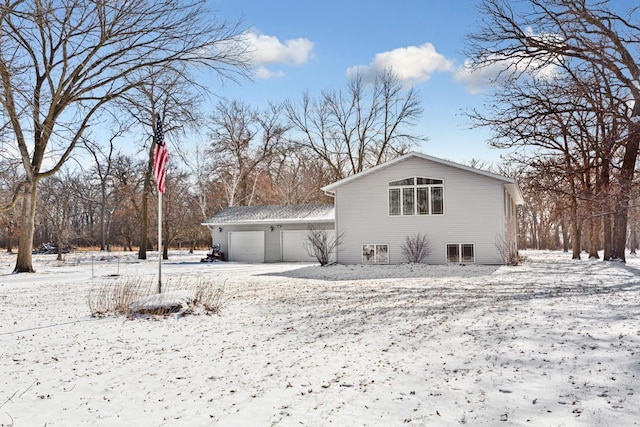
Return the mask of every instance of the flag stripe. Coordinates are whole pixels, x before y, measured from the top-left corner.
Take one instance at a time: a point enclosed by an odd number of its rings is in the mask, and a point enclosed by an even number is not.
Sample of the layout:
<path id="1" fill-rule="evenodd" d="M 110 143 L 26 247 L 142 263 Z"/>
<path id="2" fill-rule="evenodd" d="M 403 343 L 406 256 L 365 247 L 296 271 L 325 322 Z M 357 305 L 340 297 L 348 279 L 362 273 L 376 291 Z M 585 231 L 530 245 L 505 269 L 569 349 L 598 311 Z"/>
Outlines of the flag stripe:
<path id="1" fill-rule="evenodd" d="M 168 160 L 168 155 L 162 127 L 162 122 L 159 115 L 156 120 L 155 142 L 154 157 L 154 167 L 155 179 L 159 193 L 165 193 L 166 167 Z"/>

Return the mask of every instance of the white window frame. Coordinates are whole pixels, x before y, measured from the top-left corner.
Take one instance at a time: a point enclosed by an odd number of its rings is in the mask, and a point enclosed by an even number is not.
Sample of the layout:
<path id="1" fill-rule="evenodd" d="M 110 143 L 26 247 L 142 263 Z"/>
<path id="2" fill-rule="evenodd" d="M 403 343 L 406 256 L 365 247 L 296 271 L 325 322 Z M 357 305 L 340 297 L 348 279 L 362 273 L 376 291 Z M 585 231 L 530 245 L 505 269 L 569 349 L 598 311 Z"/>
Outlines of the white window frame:
<path id="1" fill-rule="evenodd" d="M 388 216 L 392 217 L 415 216 L 437 216 L 445 214 L 444 189 L 445 184 L 443 179 L 418 176 L 413 176 L 388 182 L 387 191 L 387 203 L 388 201 L 387 212 Z M 433 193 L 435 188 L 440 188 L 442 193 L 442 208 L 440 213 L 433 213 Z M 426 189 L 427 200 L 426 201 L 427 213 L 419 213 L 418 200 L 419 189 Z M 405 211 L 405 194 L 406 190 L 410 190 L 414 196 L 411 204 L 411 211 Z M 399 202 L 399 213 L 391 213 L 392 208 L 391 197 L 392 192 L 397 192 L 397 199 Z M 438 181 L 442 183 L 434 184 L 417 184 L 418 178 Z M 405 180 L 412 180 L 414 184 L 396 185 L 391 185 L 392 182 L 402 181 Z"/>
<path id="2" fill-rule="evenodd" d="M 476 260 L 475 251 L 476 253 L 475 244 L 473 243 L 446 243 L 445 246 L 445 259 L 446 263 L 451 264 L 475 264 Z M 458 254 L 457 260 L 454 261 L 449 259 L 449 247 L 454 245 L 457 249 L 457 256 Z M 468 247 L 466 246 L 470 246 L 472 250 L 473 256 L 471 260 L 465 259 L 463 255 L 463 247 Z"/>
<path id="3" fill-rule="evenodd" d="M 389 248 L 389 244 L 385 243 L 369 243 L 365 244 L 362 244 L 362 263 L 371 265 L 376 264 L 389 264 L 390 258 Z M 366 258 L 365 254 L 365 250 L 372 250 L 372 259 Z M 380 247 L 386 247 L 386 251 L 382 251 Z M 365 249 L 368 247 L 373 247 L 371 248 Z"/>

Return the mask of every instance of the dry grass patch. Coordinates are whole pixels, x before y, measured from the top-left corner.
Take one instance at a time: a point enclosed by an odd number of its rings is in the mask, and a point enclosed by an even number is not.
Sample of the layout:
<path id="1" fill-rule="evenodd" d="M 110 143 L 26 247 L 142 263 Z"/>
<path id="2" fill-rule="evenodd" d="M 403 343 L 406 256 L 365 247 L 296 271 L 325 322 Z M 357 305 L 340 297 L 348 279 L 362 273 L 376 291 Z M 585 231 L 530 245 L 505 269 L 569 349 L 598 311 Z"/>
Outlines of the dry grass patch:
<path id="1" fill-rule="evenodd" d="M 204 278 L 197 278 L 188 281 L 180 279 L 163 283 L 163 294 L 157 294 L 157 279 L 147 280 L 137 277 L 126 277 L 115 279 L 106 279 L 100 284 L 89 292 L 87 299 L 89 310 L 92 316 L 97 317 L 109 315 L 120 315 L 133 316 L 141 314 L 147 315 L 190 314 L 218 314 L 223 304 L 224 290 L 224 285 L 220 285 Z"/>

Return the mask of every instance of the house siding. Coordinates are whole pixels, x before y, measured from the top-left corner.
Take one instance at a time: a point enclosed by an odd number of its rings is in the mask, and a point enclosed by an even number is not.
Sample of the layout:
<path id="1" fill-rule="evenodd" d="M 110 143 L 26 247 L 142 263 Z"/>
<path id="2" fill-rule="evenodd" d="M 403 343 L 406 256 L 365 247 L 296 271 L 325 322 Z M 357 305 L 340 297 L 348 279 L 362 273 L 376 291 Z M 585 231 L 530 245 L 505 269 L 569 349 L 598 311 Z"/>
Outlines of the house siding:
<path id="1" fill-rule="evenodd" d="M 436 264 L 446 263 L 446 244 L 475 244 L 475 262 L 485 264 L 499 264 L 503 262 L 502 255 L 496 247 L 496 239 L 505 235 L 504 182 L 494 178 L 451 166 L 416 157 L 412 157 L 346 183 L 335 189 L 336 228 L 339 233 L 344 233 L 342 243 L 338 251 L 338 263 L 353 264 L 362 263 L 362 244 L 389 244 L 389 263 L 394 264 L 407 262 L 400 251 L 406 237 L 418 233 L 427 234 L 432 252 L 424 262 Z M 388 216 L 388 182 L 413 176 L 420 176 L 444 180 L 444 215 Z"/>

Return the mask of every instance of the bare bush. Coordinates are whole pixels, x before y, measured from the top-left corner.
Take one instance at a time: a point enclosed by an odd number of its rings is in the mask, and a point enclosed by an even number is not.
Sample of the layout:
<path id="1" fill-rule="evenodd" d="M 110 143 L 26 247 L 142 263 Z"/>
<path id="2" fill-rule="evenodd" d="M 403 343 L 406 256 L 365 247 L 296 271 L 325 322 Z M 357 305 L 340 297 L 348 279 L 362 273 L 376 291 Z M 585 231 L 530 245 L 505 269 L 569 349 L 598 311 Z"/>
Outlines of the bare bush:
<path id="1" fill-rule="evenodd" d="M 426 234 L 418 233 L 410 236 L 406 236 L 405 241 L 401 247 L 401 252 L 408 263 L 422 263 L 431 253 L 431 244 Z"/>
<path id="2" fill-rule="evenodd" d="M 504 264 L 514 266 L 519 265 L 522 259 L 516 247 L 515 242 L 508 243 L 503 236 L 497 235 L 495 241 L 495 246 L 502 256 Z"/>
<path id="3" fill-rule="evenodd" d="M 332 230 L 321 229 L 314 225 L 310 225 L 307 234 L 305 241 L 305 247 L 309 255 L 313 256 L 317 259 L 321 266 L 325 266 L 331 262 L 331 258 L 341 243 L 344 233 L 337 234 L 332 237 L 329 233 L 334 231 Z"/>
<path id="4" fill-rule="evenodd" d="M 150 294 L 151 284 L 144 284 L 141 278 L 133 278 L 129 277 L 124 280 L 112 279 L 105 280 L 88 294 L 88 305 L 92 316 L 97 317 L 104 316 L 108 314 L 124 314 L 128 313 L 131 303 L 142 297 Z"/>
<path id="5" fill-rule="evenodd" d="M 219 287 L 205 280 L 200 280 L 195 284 L 194 301 L 194 305 L 197 307 L 201 307 L 206 313 L 215 314 L 219 313 L 223 303 L 224 287 Z"/>
<path id="6" fill-rule="evenodd" d="M 151 308 L 155 303 L 148 304 L 149 298 L 154 296 L 157 284 L 153 279 L 145 283 L 141 278 L 133 277 L 128 277 L 121 280 L 106 280 L 90 292 L 88 296 L 88 305 L 92 316 L 97 317 L 105 316 L 109 314 L 117 314 L 130 316 L 136 314 L 164 315 L 178 313 L 182 315 L 192 313 L 218 314 L 223 304 L 224 286 L 219 286 L 204 278 L 196 278 L 192 282 L 181 279 L 174 283 L 168 282 L 163 286 L 164 292 L 159 294 L 161 303 L 155 308 Z M 169 302 L 163 303 L 161 296 L 170 295 L 174 300 L 177 292 L 180 297 L 180 303 L 173 305 Z"/>

